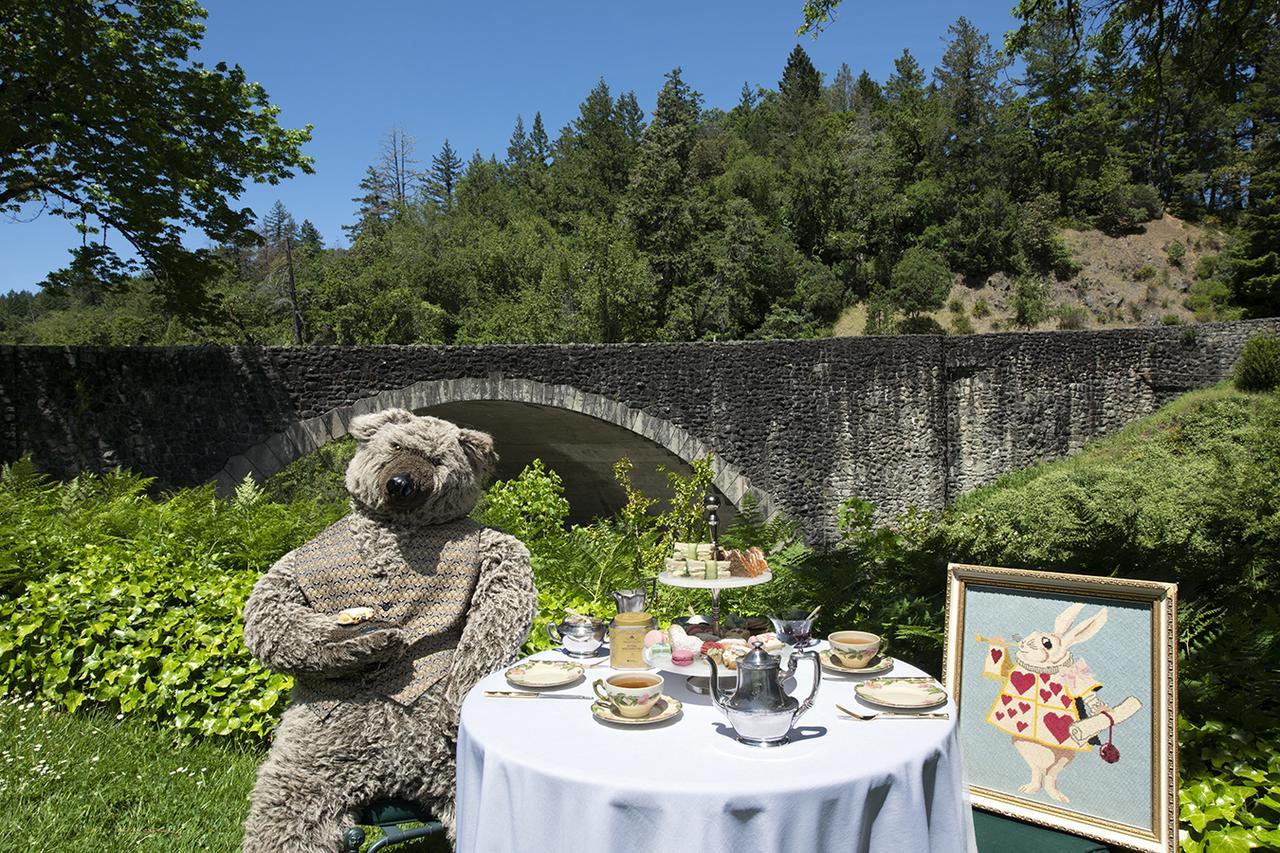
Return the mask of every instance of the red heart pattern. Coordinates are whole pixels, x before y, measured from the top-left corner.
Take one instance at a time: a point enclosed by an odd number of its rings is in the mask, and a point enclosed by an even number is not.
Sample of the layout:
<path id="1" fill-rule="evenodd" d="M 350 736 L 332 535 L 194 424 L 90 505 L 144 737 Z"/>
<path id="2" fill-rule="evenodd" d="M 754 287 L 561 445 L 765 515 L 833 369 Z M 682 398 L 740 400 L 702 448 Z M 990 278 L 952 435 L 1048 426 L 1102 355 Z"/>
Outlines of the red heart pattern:
<path id="1" fill-rule="evenodd" d="M 1064 694 L 1060 697 L 1064 707 L 1068 707 L 1072 704 L 1072 699 L 1068 696 Z"/>
<path id="2" fill-rule="evenodd" d="M 1035 676 L 1030 673 L 1025 673 L 1015 670 L 1010 674 L 1010 681 L 1019 694 L 1025 694 L 1028 690 L 1032 688 L 1035 682 Z"/>
<path id="3" fill-rule="evenodd" d="M 1042 702 L 1046 702 L 1051 698 L 1052 694 L 1048 689 L 1042 689 L 1039 691 Z"/>
<path id="4" fill-rule="evenodd" d="M 1058 714 L 1051 712 L 1045 714 L 1043 719 L 1045 726 L 1048 730 L 1059 743 L 1063 743 L 1070 736 L 1069 728 L 1075 721 L 1071 716 L 1064 714 Z"/>
<path id="5" fill-rule="evenodd" d="M 998 721 L 999 720 L 1003 720 L 1005 716 L 1003 712 L 996 711 L 995 716 Z"/>
<path id="6" fill-rule="evenodd" d="M 1040 676 L 1041 681 L 1047 683 L 1050 679 L 1050 675 L 1046 673 L 1041 673 Z"/>
<path id="7" fill-rule="evenodd" d="M 993 662 L 998 663 L 1003 656 L 1003 651 L 999 649 L 991 649 L 991 655 Z"/>
<path id="8" fill-rule="evenodd" d="M 1054 695 L 1057 695 L 1062 689 L 1061 683 L 1055 681 L 1049 684 L 1049 688 Z"/>
<path id="9" fill-rule="evenodd" d="M 1007 706 L 1013 697 L 1006 695 L 1001 695 L 1000 699 L 1003 704 Z"/>
<path id="10" fill-rule="evenodd" d="M 1031 708 L 1030 704 L 1025 702 L 1019 702 L 1019 707 L 1021 711 L 1025 712 Z"/>
<path id="11" fill-rule="evenodd" d="M 1028 724 L 1024 722 L 1018 722 L 1016 725 L 1019 732 L 1024 731 L 1028 726 Z"/>

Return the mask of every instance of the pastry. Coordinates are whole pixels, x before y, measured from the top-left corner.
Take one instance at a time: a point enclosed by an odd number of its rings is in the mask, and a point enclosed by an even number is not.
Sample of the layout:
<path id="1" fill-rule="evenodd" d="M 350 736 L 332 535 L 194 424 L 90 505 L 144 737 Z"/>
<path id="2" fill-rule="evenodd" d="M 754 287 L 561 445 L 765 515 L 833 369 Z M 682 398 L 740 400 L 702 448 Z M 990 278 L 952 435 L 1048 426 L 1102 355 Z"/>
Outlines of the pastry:
<path id="1" fill-rule="evenodd" d="M 646 649 L 660 643 L 666 643 L 667 639 L 667 634 L 659 630 L 655 629 L 647 632 L 644 638 L 644 645 Z"/>
<path id="2" fill-rule="evenodd" d="M 345 609 L 339 612 L 336 618 L 339 625 L 356 625 L 374 618 L 375 612 L 371 607 L 354 607 Z"/>
<path id="3" fill-rule="evenodd" d="M 682 649 L 678 648 L 672 650 L 671 655 L 672 663 L 677 666 L 688 666 L 692 664 L 694 659 L 694 651 L 686 648 Z"/>

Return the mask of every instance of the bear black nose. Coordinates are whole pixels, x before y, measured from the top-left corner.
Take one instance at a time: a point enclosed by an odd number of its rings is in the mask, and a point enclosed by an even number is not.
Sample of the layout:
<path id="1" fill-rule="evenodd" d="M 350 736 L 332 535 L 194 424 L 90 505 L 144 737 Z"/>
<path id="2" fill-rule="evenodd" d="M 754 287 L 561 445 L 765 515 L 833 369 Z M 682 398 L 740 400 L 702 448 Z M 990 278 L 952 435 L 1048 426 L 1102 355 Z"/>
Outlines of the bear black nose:
<path id="1" fill-rule="evenodd" d="M 386 487 L 388 494 L 393 497 L 406 498 L 412 496 L 415 491 L 414 482 L 408 473 L 398 473 L 390 478 L 387 482 Z"/>

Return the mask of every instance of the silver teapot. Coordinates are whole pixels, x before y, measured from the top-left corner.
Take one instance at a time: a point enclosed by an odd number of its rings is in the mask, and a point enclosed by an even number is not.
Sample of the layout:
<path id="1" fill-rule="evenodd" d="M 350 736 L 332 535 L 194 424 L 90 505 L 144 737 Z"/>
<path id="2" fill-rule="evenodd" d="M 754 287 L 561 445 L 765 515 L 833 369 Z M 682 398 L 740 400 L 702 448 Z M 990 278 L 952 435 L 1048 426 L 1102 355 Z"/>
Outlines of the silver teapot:
<path id="1" fill-rule="evenodd" d="M 545 627 L 551 640 L 562 645 L 566 654 L 572 657 L 594 657 L 604 641 L 609 626 L 597 617 L 590 617 L 587 622 L 573 621 L 567 618 L 557 624 L 547 623 Z"/>
<path id="2" fill-rule="evenodd" d="M 821 682 L 821 670 L 816 652 L 811 651 L 795 652 L 790 657 L 787 667 L 783 670 L 779 659 L 763 650 L 763 643 L 757 641 L 752 644 L 753 649 L 737 662 L 737 688 L 727 696 L 719 684 L 719 674 L 714 660 L 707 658 L 711 668 L 710 687 L 715 705 L 727 716 L 741 743 L 763 747 L 779 746 L 789 742 L 787 735 L 796 720 L 811 707 Z M 814 665 L 814 683 L 809 695 L 802 703 L 782 690 L 782 681 L 793 675 L 800 657 L 809 658 Z"/>

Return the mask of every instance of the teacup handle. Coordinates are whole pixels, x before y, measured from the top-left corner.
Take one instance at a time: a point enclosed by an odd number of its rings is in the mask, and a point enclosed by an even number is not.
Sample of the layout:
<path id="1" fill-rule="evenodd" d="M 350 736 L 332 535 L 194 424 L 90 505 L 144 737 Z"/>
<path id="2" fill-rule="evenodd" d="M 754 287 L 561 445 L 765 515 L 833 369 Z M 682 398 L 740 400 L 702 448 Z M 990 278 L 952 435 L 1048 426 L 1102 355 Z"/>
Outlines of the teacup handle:
<path id="1" fill-rule="evenodd" d="M 592 688 L 595 695 L 607 705 L 612 706 L 613 704 L 612 700 L 606 693 L 602 692 L 604 681 L 601 679 L 597 679 L 593 684 Z"/>
<path id="2" fill-rule="evenodd" d="M 882 636 L 878 655 L 882 657 L 888 657 L 889 641 L 889 637 Z"/>

